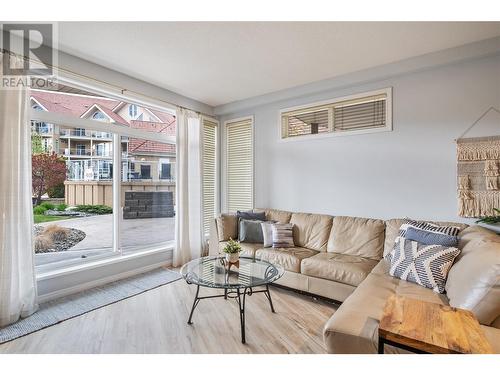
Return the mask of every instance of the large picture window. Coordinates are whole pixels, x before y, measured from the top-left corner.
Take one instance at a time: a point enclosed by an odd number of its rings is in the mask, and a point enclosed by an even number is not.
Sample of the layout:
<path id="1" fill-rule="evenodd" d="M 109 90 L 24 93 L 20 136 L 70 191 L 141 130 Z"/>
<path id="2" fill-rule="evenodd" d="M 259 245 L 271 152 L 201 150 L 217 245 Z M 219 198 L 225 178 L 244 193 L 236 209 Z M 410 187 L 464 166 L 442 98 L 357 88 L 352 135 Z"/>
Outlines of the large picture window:
<path id="1" fill-rule="evenodd" d="M 176 121 L 174 113 L 153 108 L 143 107 L 155 115 L 155 121 L 127 120 L 129 111 L 138 111 L 139 105 L 108 98 L 88 92 L 75 93 L 75 88 L 71 94 L 66 92 L 30 90 L 32 109 L 32 146 L 33 206 L 35 222 L 34 237 L 36 248 L 35 263 L 38 272 L 58 270 L 92 261 L 118 257 L 158 249 L 172 248 L 175 238 L 175 202 L 176 186 L 175 179 L 176 149 L 175 141 Z M 48 111 L 38 105 L 39 101 L 51 104 Z M 62 109 L 58 107 L 61 102 L 66 103 Z"/>

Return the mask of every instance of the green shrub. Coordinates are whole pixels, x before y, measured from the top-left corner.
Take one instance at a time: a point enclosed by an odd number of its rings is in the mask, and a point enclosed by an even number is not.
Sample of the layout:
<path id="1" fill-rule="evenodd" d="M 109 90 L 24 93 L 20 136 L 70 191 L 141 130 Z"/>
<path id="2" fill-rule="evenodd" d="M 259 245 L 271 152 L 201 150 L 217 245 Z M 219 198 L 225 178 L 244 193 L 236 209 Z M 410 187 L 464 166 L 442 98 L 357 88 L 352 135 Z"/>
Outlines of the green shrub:
<path id="1" fill-rule="evenodd" d="M 46 207 L 42 205 L 38 205 L 33 208 L 33 211 L 35 215 L 44 215 L 47 210 L 47 208 Z"/>
<path id="2" fill-rule="evenodd" d="M 65 208 L 69 207 L 64 203 L 57 205 L 56 208 L 57 211 L 63 211 L 67 209 Z"/>
<path id="3" fill-rule="evenodd" d="M 50 198 L 64 198 L 65 194 L 65 187 L 63 183 L 62 183 L 50 188 L 47 189 L 47 193 Z"/>
<path id="4" fill-rule="evenodd" d="M 107 214 L 111 214 L 112 212 L 112 208 L 104 205 L 77 205 L 75 211 L 76 211 L 94 214 L 99 215 Z"/>
<path id="5" fill-rule="evenodd" d="M 39 205 L 43 207 L 44 207 L 48 210 L 53 210 L 55 207 L 55 205 L 51 203 L 47 202 L 44 202 Z"/>

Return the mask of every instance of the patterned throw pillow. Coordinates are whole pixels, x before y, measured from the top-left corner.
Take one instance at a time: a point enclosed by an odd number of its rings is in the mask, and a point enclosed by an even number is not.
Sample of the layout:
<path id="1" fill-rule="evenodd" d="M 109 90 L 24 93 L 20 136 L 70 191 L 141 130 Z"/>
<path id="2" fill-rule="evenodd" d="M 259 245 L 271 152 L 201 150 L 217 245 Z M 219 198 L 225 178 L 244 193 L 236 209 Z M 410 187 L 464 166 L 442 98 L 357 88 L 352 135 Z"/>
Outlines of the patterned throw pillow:
<path id="1" fill-rule="evenodd" d="M 445 289 L 445 285 L 448 273 L 455 259 L 459 255 L 460 250 L 454 247 L 447 247 L 439 245 L 425 245 L 418 242 L 399 237 L 395 244 L 391 254 L 390 267 L 389 274 L 400 279 L 416 283 L 439 293 L 443 293 Z"/>
<path id="2" fill-rule="evenodd" d="M 429 222 L 413 220 L 408 218 L 405 218 L 402 225 L 400 226 L 398 236 L 395 240 L 395 244 L 402 238 L 406 238 L 406 232 L 410 227 L 416 229 L 439 234 L 443 234 L 449 236 L 458 236 L 460 229 L 459 227 L 451 226 L 440 226 Z M 391 251 L 385 257 L 386 261 L 391 261 Z"/>
<path id="3" fill-rule="evenodd" d="M 460 229 L 459 227 L 451 226 L 441 226 L 431 223 L 423 221 L 418 221 L 406 218 L 400 228 L 399 233 L 399 237 L 405 237 L 406 232 L 409 227 L 412 227 L 418 229 L 435 232 L 436 233 L 440 233 L 451 236 L 458 236 Z"/>
<path id="4" fill-rule="evenodd" d="M 282 224 L 278 223 L 272 224 L 272 237 L 273 241 L 272 248 L 283 248 L 294 247 L 293 234 L 293 224 L 291 223 Z"/>

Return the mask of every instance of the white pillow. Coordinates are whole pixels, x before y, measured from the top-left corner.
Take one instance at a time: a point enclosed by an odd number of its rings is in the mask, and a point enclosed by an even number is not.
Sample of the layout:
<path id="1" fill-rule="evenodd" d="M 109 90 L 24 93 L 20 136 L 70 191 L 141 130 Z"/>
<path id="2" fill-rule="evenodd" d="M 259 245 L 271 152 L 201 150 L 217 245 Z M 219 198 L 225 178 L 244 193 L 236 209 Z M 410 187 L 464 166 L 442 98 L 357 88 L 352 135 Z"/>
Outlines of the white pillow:
<path id="1" fill-rule="evenodd" d="M 272 229 L 272 225 L 274 224 L 273 220 L 268 222 L 262 222 L 261 224 L 263 236 L 263 246 L 266 247 L 272 247 L 273 242 Z"/>

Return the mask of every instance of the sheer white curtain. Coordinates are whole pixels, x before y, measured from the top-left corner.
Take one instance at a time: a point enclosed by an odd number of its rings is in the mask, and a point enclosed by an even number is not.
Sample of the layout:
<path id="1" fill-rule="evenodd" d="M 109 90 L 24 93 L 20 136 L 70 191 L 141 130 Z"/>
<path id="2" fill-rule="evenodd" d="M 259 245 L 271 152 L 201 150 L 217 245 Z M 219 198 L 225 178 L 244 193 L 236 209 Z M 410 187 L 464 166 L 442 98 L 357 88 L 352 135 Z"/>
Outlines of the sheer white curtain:
<path id="1" fill-rule="evenodd" d="M 201 256 L 202 246 L 202 210 L 201 187 L 201 123 L 199 115 L 191 111 L 180 109 L 177 112 L 177 140 L 176 181 L 176 245 L 173 256 L 173 266 L 180 266 L 192 259 L 196 258 Z"/>
<path id="2" fill-rule="evenodd" d="M 28 316 L 36 310 L 37 306 L 36 302 L 37 296 L 34 266 L 34 254 L 32 240 L 33 222 L 31 198 L 32 194 L 31 179 L 31 144 L 28 111 L 28 101 L 27 90 L 23 88 L 12 90 L 0 89 L 0 327 L 14 322 L 21 317 Z M 5 56 L 0 52 L 0 67 Z M 0 79 L 4 76 L 0 73 Z"/>

